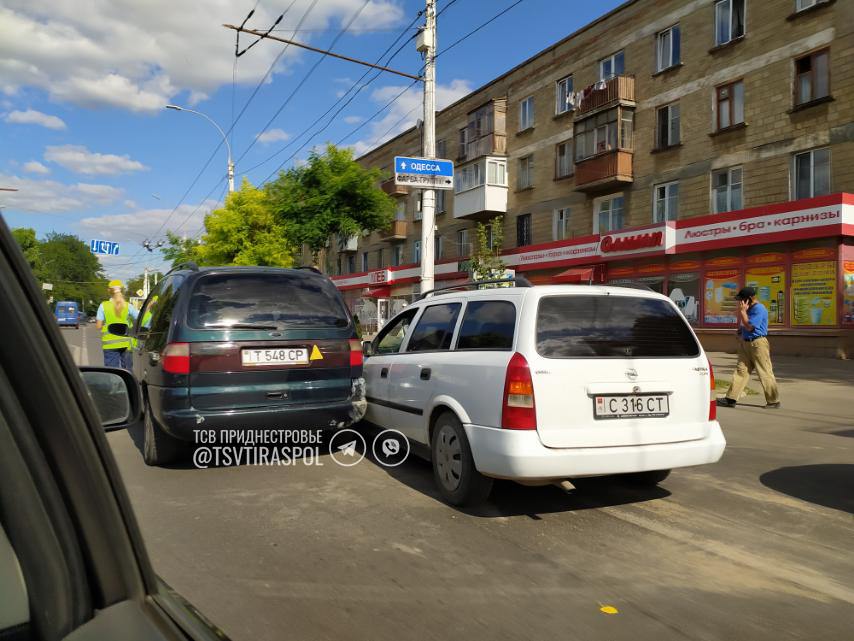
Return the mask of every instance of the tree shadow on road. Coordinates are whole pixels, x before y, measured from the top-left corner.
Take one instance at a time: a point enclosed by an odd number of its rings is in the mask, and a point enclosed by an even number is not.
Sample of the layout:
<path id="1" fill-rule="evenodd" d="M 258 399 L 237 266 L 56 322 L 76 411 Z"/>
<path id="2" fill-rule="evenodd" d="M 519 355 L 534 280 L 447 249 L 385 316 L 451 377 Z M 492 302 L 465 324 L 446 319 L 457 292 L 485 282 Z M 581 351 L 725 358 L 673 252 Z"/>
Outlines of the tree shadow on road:
<path id="1" fill-rule="evenodd" d="M 784 467 L 762 474 L 759 479 L 762 484 L 771 489 L 796 498 L 826 507 L 854 514 L 854 464 L 818 464 L 812 465 Z"/>

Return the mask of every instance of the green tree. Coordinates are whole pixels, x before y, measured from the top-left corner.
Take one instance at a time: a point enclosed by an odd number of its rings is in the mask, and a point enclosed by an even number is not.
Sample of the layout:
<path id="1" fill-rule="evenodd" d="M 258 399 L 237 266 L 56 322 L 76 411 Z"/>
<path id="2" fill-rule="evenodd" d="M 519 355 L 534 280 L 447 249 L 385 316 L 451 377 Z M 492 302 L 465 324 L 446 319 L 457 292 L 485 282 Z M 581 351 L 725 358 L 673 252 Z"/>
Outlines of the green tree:
<path id="1" fill-rule="evenodd" d="M 317 264 L 320 252 L 326 248 L 330 238 L 336 235 L 346 237 L 387 228 L 392 221 L 395 206 L 394 200 L 379 188 L 378 184 L 383 177 L 382 172 L 375 168 L 367 169 L 355 161 L 350 150 L 328 145 L 323 153 L 312 152 L 306 164 L 282 172 L 266 187 L 273 210 L 285 225 L 295 246 L 307 246 Z"/>
<path id="2" fill-rule="evenodd" d="M 198 262 L 199 258 L 197 254 L 197 250 L 199 243 L 196 239 L 184 238 L 170 231 L 166 231 L 166 243 L 160 250 L 164 258 L 169 261 L 172 267 L 190 261 Z"/>
<path id="3" fill-rule="evenodd" d="M 13 236 L 20 247 L 27 261 L 34 273 L 38 271 L 41 260 L 40 243 L 37 238 L 35 230 L 31 228 L 17 228 L 12 230 Z"/>
<path id="4" fill-rule="evenodd" d="M 471 274 L 474 279 L 494 279 L 503 277 L 506 266 L 501 257 L 501 250 L 503 243 L 503 216 L 497 216 L 486 224 L 478 223 L 476 229 L 476 242 L 472 252 L 471 261 Z"/>

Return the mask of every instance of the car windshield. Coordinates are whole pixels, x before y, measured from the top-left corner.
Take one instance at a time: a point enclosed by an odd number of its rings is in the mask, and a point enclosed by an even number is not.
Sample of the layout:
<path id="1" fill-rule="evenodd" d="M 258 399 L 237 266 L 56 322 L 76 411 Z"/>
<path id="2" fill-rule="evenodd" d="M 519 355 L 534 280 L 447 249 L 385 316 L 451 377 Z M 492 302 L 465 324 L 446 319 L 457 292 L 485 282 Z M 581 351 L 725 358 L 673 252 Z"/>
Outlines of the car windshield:
<path id="1" fill-rule="evenodd" d="M 645 297 L 604 295 L 545 296 L 539 303 L 536 340 L 538 353 L 548 358 L 625 357 L 693 357 L 699 355 L 699 346 L 681 313 L 667 301 Z"/>
<path id="2" fill-rule="evenodd" d="M 267 329 L 272 328 L 313 327 L 338 328 L 346 327 L 350 322 L 336 289 L 327 281 L 312 275 L 283 272 L 247 273 L 215 274 L 202 277 L 195 285 L 189 302 L 188 321 L 193 328 L 217 328 L 230 327 Z"/>

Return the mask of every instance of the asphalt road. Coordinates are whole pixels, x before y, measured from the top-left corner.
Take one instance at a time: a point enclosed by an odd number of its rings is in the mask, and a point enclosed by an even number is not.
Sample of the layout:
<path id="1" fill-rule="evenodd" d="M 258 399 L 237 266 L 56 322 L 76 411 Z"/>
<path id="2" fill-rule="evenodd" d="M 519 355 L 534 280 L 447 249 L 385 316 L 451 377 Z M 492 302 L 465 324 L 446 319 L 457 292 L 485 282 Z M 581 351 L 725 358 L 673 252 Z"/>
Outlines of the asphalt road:
<path id="1" fill-rule="evenodd" d="M 557 487 L 526 488 L 510 483 L 498 483 L 489 503 L 477 511 L 457 511 L 438 500 L 428 464 L 412 459 L 392 471 L 367 460 L 347 469 L 323 455 L 320 466 L 191 468 L 147 468 L 140 457 L 141 434 L 109 434 L 157 572 L 237 641 L 450 639 L 707 640 L 851 640 L 854 620 L 854 425 L 851 410 L 854 364 L 835 361 L 777 360 L 784 410 L 746 406 L 718 412 L 730 445 L 719 465 L 675 471 L 658 489 L 642 492 L 607 483 L 569 492 Z M 63 331 L 78 362 L 100 363 L 97 336 L 92 327 Z M 731 357 L 715 355 L 717 377 L 726 377 Z"/>

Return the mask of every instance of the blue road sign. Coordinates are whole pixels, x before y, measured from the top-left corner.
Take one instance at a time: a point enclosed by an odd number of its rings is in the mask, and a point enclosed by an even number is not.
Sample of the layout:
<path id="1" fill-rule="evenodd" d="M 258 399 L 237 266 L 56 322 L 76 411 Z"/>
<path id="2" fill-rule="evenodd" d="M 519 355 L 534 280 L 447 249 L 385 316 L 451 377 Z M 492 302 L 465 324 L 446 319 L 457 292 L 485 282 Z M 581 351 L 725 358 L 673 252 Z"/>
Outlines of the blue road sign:
<path id="1" fill-rule="evenodd" d="M 405 157 L 395 157 L 395 173 L 413 175 L 427 175 L 443 177 L 453 177 L 454 173 L 454 169 L 453 162 L 449 160 L 428 159 Z"/>
<path id="2" fill-rule="evenodd" d="M 93 239 L 90 242 L 90 249 L 93 254 L 113 255 L 115 256 L 119 255 L 119 251 L 120 247 L 118 242 L 109 241 L 105 240 Z"/>

